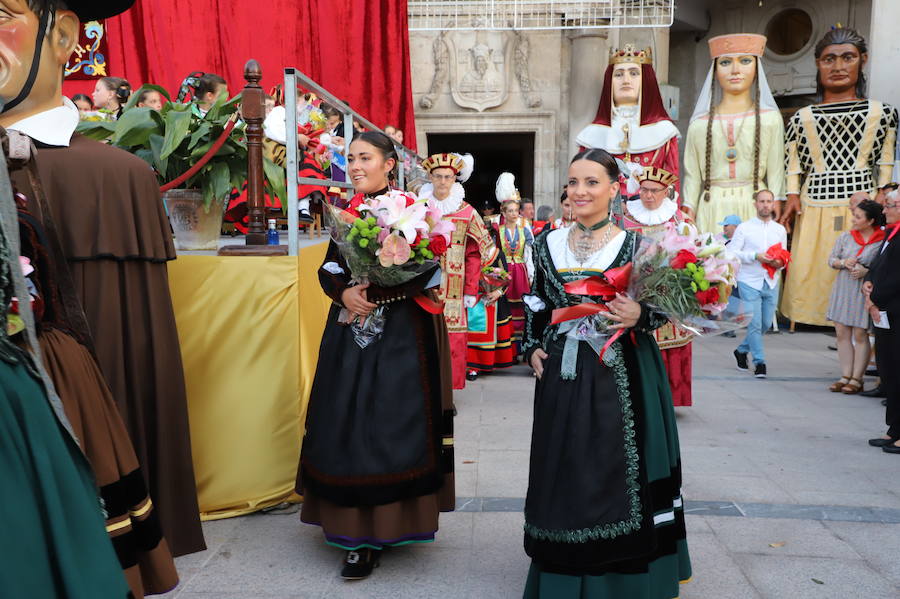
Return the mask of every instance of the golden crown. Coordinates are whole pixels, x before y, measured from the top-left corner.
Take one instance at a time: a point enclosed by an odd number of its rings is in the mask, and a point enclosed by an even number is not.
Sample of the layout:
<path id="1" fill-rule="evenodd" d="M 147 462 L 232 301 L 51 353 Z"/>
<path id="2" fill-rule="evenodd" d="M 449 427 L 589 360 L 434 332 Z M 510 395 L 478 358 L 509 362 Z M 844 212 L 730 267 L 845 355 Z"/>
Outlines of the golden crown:
<path id="1" fill-rule="evenodd" d="M 634 44 L 627 44 L 621 49 L 612 49 L 610 55 L 609 64 L 634 63 L 652 65 L 652 49 L 648 47 L 642 50 L 637 50 Z"/>
<path id="2" fill-rule="evenodd" d="M 449 168 L 457 175 L 464 166 L 464 162 L 459 155 L 452 153 L 441 153 L 430 156 L 422 162 L 422 167 L 429 173 L 435 169 L 440 168 Z"/>
<path id="3" fill-rule="evenodd" d="M 653 181 L 666 186 L 674 185 L 678 180 L 678 176 L 662 168 L 650 166 L 652 167 L 643 167 L 643 173 L 638 177 L 639 181 Z"/>

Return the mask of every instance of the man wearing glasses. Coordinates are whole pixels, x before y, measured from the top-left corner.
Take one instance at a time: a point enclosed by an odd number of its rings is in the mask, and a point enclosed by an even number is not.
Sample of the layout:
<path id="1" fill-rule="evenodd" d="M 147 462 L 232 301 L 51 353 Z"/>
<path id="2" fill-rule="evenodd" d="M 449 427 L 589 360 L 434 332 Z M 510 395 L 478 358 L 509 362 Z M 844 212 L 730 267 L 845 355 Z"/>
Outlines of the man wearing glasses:
<path id="1" fill-rule="evenodd" d="M 444 304 L 444 315 L 449 336 L 451 353 L 453 388 L 459 390 L 465 387 L 466 375 L 468 330 L 467 309 L 474 307 L 477 302 L 482 268 L 493 263 L 499 251 L 493 242 L 490 232 L 473 206 L 465 200 L 465 192 L 462 185 L 470 176 L 474 167 L 474 160 L 470 154 L 440 153 L 430 156 L 421 164 L 431 180 L 420 189 L 419 198 L 427 200 L 429 208 L 439 211 L 444 221 L 452 224 L 449 247 L 441 259 L 442 278 L 439 295 Z"/>
<path id="2" fill-rule="evenodd" d="M 881 437 L 869 440 L 869 445 L 882 448 L 885 453 L 900 454 L 900 374 L 897 369 L 900 359 L 900 235 L 900 191 L 895 190 L 887 194 L 884 213 L 886 218 L 885 238 L 863 286 L 863 293 L 868 296 L 875 334 L 876 361 L 886 398 L 886 416 L 887 432 Z"/>
<path id="3" fill-rule="evenodd" d="M 788 228 L 793 227 L 792 261 L 781 306 L 782 312 L 792 321 L 822 326 L 827 326 L 826 309 L 836 271 L 823 267 L 838 236 L 849 228 L 848 200 L 858 192 L 872 192 L 891 181 L 898 119 L 896 109 L 876 100 L 866 99 L 866 83 L 863 69 L 868 59 L 866 40 L 855 31 L 838 26 L 824 35 L 815 47 L 818 92 L 823 102 L 801 109 L 789 121 L 785 137 L 786 147 L 787 203 L 779 221 Z"/>
<path id="4" fill-rule="evenodd" d="M 644 167 L 638 177 L 640 196 L 625 203 L 623 222 L 625 229 L 637 231 L 643 235 L 655 239 L 661 239 L 665 232 L 666 223 L 673 223 L 677 226 L 693 222 L 678 206 L 676 186 L 678 179 L 676 175 L 662 168 L 652 167 Z M 674 406 L 692 406 L 692 334 L 676 327 L 670 322 L 654 331 L 654 336 L 660 349 L 669 379 Z"/>

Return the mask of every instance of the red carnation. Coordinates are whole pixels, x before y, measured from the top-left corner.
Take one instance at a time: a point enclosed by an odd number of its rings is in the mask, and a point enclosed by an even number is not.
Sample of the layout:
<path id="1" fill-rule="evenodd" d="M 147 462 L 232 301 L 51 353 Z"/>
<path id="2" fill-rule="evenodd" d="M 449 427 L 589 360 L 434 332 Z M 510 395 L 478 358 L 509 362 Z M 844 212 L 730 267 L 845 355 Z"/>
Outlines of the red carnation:
<path id="1" fill-rule="evenodd" d="M 694 294 L 701 306 L 712 304 L 717 304 L 719 301 L 719 290 L 717 286 L 711 286 L 705 291 L 699 291 Z"/>
<path id="2" fill-rule="evenodd" d="M 429 243 L 428 248 L 435 256 L 441 256 L 446 252 L 447 248 L 447 242 L 443 235 L 439 235 L 430 239 Z"/>
<path id="3" fill-rule="evenodd" d="M 696 255 L 688 250 L 681 250 L 670 260 L 670 266 L 675 269 L 684 269 L 688 263 L 696 263 L 698 259 Z"/>

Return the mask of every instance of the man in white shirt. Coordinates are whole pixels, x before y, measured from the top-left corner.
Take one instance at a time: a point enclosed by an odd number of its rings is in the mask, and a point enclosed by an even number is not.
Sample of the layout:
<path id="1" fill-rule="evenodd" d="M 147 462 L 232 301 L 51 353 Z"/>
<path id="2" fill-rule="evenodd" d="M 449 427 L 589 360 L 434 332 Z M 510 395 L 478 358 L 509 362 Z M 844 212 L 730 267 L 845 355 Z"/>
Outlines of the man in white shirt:
<path id="1" fill-rule="evenodd" d="M 752 315 L 745 338 L 734 352 L 738 369 L 749 370 L 747 353 L 752 354 L 754 365 L 754 375 L 758 378 L 765 378 L 767 373 L 763 345 L 763 323 L 772 323 L 779 292 L 780 269 L 785 266 L 781 260 L 771 260 L 766 257 L 767 249 L 778 243 L 787 247 L 787 237 L 785 228 L 773 219 L 775 199 L 770 190 L 759 190 L 755 197 L 756 217 L 742 223 L 738 226 L 728 247 L 743 263 L 737 277 L 739 293 L 745 310 Z M 776 268 L 775 274 L 771 277 L 763 266 L 767 264 Z"/>

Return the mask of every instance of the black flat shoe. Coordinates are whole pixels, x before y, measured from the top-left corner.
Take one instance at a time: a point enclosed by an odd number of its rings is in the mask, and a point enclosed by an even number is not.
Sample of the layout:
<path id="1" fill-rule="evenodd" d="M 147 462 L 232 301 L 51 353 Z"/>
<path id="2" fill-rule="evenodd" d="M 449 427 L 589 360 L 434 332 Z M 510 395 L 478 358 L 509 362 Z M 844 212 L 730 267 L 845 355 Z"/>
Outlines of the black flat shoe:
<path id="1" fill-rule="evenodd" d="M 897 446 L 892 444 L 893 445 L 888 445 L 882 446 L 882 451 L 886 453 L 896 454 L 900 454 L 900 447 Z"/>
<path id="2" fill-rule="evenodd" d="M 380 551 L 376 551 L 369 548 L 362 548 L 358 550 L 348 551 L 345 560 L 341 573 L 341 577 L 346 580 L 359 580 L 367 578 L 375 568 L 379 566 Z"/>
<path id="3" fill-rule="evenodd" d="M 886 393 L 881 385 L 878 386 L 868 391 L 864 391 L 858 394 L 861 396 L 868 397 L 886 397 Z"/>
<path id="4" fill-rule="evenodd" d="M 736 360 L 737 369 L 743 371 L 749 371 L 748 354 L 737 350 L 734 350 L 733 354 Z"/>
<path id="5" fill-rule="evenodd" d="M 893 443 L 897 440 L 895 439 L 873 438 L 875 439 L 869 439 L 868 442 L 869 445 L 875 447 L 883 447 Z"/>
<path id="6" fill-rule="evenodd" d="M 467 372 L 466 377 L 467 380 L 471 382 L 472 381 L 476 381 L 478 377 L 478 372 L 473 370 Z"/>

